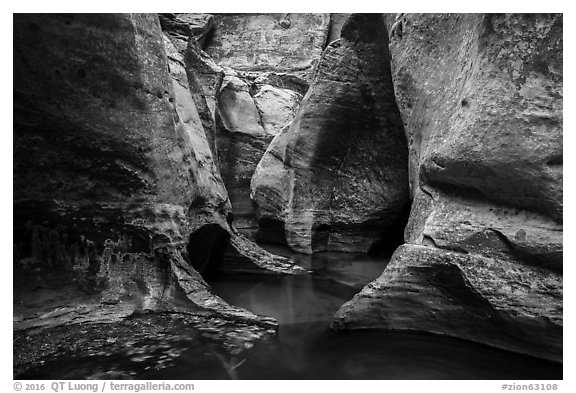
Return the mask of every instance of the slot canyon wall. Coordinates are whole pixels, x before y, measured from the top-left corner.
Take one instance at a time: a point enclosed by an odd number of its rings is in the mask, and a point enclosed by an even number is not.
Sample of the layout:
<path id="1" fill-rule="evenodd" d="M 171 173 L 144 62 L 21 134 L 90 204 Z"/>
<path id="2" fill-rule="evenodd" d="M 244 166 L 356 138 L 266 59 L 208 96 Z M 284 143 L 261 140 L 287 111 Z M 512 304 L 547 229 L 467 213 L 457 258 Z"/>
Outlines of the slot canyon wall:
<path id="1" fill-rule="evenodd" d="M 217 269 L 262 274 L 298 274 L 306 272 L 288 259 L 267 253 L 252 241 L 282 243 L 305 255 L 324 250 L 367 252 L 380 243 L 395 244 L 398 233 L 405 235 L 382 275 L 339 309 L 332 322 L 332 329 L 384 329 L 422 331 L 452 336 L 557 361 L 562 360 L 562 15 L 265 14 L 16 15 L 14 16 L 14 329 L 19 331 L 86 322 L 111 322 L 145 310 L 185 314 L 198 329 L 222 328 L 228 348 L 248 348 L 251 342 L 275 331 L 276 321 L 227 304 L 211 291 L 203 276 Z M 60 286 L 57 292 L 76 299 L 73 306 L 60 307 L 57 301 L 33 307 L 35 296 Z"/>
<path id="2" fill-rule="evenodd" d="M 202 74 L 185 61 L 177 46 L 162 33 L 158 14 L 69 14 L 57 15 L 21 14 L 14 16 L 14 329 L 26 335 L 46 329 L 96 322 L 117 322 L 137 313 L 153 311 L 188 319 L 193 326 L 210 331 L 219 326 L 225 346 L 234 350 L 247 348 L 252 341 L 274 332 L 277 326 L 274 320 L 228 304 L 214 294 L 199 273 L 220 248 L 227 247 L 239 270 L 268 274 L 296 273 L 304 271 L 285 259 L 269 254 L 237 233 L 230 225 L 231 205 L 210 148 L 208 111 L 211 103 L 199 90 Z M 15 348 L 16 364 L 34 364 L 39 351 Z M 17 345 L 31 343 L 28 336 Z M 59 344 L 54 339 L 47 342 L 56 348 Z"/>
<path id="3" fill-rule="evenodd" d="M 380 15 L 351 15 L 342 26 L 340 38 L 330 43 L 322 55 L 310 87 L 293 122 L 275 138 L 258 166 L 252 180 L 252 196 L 259 209 L 260 219 L 284 229 L 285 240 L 294 250 L 305 253 L 326 250 L 366 252 L 381 236 L 397 222 L 409 204 L 407 146 L 401 119 L 396 104 L 392 85 L 387 47 L 387 32 Z"/>
<path id="4" fill-rule="evenodd" d="M 212 151 L 229 194 L 236 228 L 253 240 L 258 226 L 250 197 L 250 180 L 257 165 L 273 137 L 291 122 L 307 89 L 314 67 L 318 61 L 328 36 L 330 24 L 330 14 L 218 14 L 201 17 L 190 14 L 161 14 L 161 20 L 166 32 L 177 41 L 181 41 L 183 27 L 190 26 L 203 34 L 204 39 L 189 51 L 190 64 L 201 70 L 200 81 L 210 111 L 205 116 L 210 124 L 209 138 L 213 141 Z M 187 45 L 181 44 L 182 51 Z"/>
<path id="5" fill-rule="evenodd" d="M 459 337 L 558 361 L 562 359 L 563 292 L 562 249 L 562 15 L 387 15 L 394 87 L 409 145 L 410 180 L 413 202 L 405 236 L 406 243 L 396 251 L 381 277 L 367 286 L 339 310 L 332 323 L 335 329 L 377 328 L 425 331 Z"/>

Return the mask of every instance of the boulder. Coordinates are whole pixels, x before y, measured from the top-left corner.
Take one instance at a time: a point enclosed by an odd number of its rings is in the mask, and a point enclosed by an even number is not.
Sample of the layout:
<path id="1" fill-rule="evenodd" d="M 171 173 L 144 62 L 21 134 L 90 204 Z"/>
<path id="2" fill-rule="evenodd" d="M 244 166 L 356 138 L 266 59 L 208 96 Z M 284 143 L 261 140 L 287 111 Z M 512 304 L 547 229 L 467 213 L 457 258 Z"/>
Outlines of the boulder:
<path id="1" fill-rule="evenodd" d="M 262 125 L 259 112 L 253 98 L 250 93 L 248 84 L 236 76 L 229 75 L 225 78 L 218 96 L 218 110 L 222 125 L 228 133 L 240 133 L 250 135 L 264 135 L 266 134 Z"/>
<path id="2" fill-rule="evenodd" d="M 406 131 L 410 154 L 410 179 L 413 202 L 405 236 L 409 244 L 399 249 L 381 277 L 367 287 L 336 314 L 333 327 L 339 329 L 375 328 L 421 330 L 463 338 L 556 361 L 562 360 L 562 293 L 563 289 L 562 198 L 562 15 L 489 14 L 423 15 L 399 14 L 388 18 L 393 84 Z"/>
<path id="3" fill-rule="evenodd" d="M 262 217 L 283 225 L 287 243 L 296 251 L 307 253 L 324 250 L 355 251 L 368 251 L 373 243 L 398 222 L 409 202 L 406 141 L 392 86 L 387 49 L 387 31 L 381 15 L 358 15 L 349 18 L 342 29 L 341 38 L 327 47 L 317 68 L 315 76 L 295 118 L 288 130 L 279 134 L 269 147 L 252 180 L 252 195 Z"/>
<path id="4" fill-rule="evenodd" d="M 235 72 L 229 71 L 225 78 L 217 98 L 217 150 L 220 170 L 229 193 L 233 209 L 235 227 L 243 233 L 252 238 L 257 226 L 254 208 L 250 200 L 250 182 L 257 164 L 263 156 L 268 145 L 276 133 L 293 119 L 301 98 L 299 94 L 291 90 L 274 87 L 270 85 L 249 84 Z"/>
<path id="5" fill-rule="evenodd" d="M 289 89 L 283 89 L 263 84 L 253 98 L 260 115 L 260 120 L 265 133 L 274 136 L 278 134 L 285 126 L 289 125 L 295 115 L 303 96 Z"/>

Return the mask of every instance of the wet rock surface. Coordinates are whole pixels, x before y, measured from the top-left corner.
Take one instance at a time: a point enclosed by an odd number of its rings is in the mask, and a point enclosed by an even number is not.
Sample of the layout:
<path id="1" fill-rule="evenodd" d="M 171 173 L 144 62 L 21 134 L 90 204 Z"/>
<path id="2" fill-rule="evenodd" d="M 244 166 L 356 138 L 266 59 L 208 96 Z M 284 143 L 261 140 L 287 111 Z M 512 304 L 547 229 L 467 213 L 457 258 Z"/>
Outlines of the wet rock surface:
<path id="1" fill-rule="evenodd" d="M 336 314 L 334 328 L 359 328 L 416 329 L 465 338 L 557 361 L 562 360 L 562 292 L 562 15 L 424 15 L 400 14 L 388 17 L 393 82 L 410 149 L 410 179 L 413 202 L 405 236 L 409 244 L 397 250 L 392 261 L 379 279 L 369 285 Z"/>

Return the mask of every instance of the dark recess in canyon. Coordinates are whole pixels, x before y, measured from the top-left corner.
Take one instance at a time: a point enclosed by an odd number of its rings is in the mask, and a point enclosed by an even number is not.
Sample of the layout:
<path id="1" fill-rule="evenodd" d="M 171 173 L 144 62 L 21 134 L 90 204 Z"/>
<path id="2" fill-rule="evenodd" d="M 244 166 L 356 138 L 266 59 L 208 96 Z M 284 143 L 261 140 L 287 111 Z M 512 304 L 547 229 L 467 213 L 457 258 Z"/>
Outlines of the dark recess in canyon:
<path id="1" fill-rule="evenodd" d="M 208 278 L 212 277 L 218 274 L 220 266 L 224 258 L 224 252 L 229 243 L 230 238 L 230 234 L 218 224 L 208 224 L 203 226 L 191 234 L 186 248 L 192 267 L 200 273 L 203 277 Z"/>
<path id="2" fill-rule="evenodd" d="M 457 338 L 548 361 L 561 362 L 563 341 L 563 130 L 563 17 L 555 14 L 207 14 L 166 13 L 158 14 L 14 14 L 14 137 L 13 202 L 14 332 L 20 339 L 14 343 L 14 374 L 34 369 L 37 363 L 59 354 L 60 340 L 73 341 L 63 329 L 87 329 L 100 338 L 99 323 L 117 332 L 140 328 L 142 343 L 159 334 L 153 320 L 172 330 L 185 330 L 196 347 L 209 343 L 208 363 L 225 364 L 226 377 L 237 377 L 229 360 L 277 333 L 278 321 L 227 303 L 209 285 L 220 277 L 299 277 L 313 273 L 299 261 L 322 252 L 368 253 L 382 258 L 383 273 L 340 307 L 329 325 L 333 331 L 416 331 Z M 270 244 L 282 247 L 290 257 L 272 254 Z M 81 341 L 76 350 L 96 350 L 93 343 Z M 40 348 L 43 335 L 56 337 Z"/>

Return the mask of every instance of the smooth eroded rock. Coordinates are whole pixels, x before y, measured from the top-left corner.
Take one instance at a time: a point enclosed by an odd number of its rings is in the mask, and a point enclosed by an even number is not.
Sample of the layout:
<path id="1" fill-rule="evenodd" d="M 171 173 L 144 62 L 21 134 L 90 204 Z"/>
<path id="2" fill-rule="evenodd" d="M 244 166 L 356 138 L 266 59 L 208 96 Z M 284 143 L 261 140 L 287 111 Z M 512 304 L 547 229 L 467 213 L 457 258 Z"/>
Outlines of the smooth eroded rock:
<path id="1" fill-rule="evenodd" d="M 74 323 L 115 322 L 137 311 L 174 311 L 183 309 L 192 314 L 218 315 L 231 321 L 242 319 L 256 326 L 262 323 L 270 329 L 275 323 L 228 304 L 212 293 L 205 281 L 190 265 L 186 248 L 191 233 L 209 223 L 229 230 L 227 219 L 230 208 L 227 194 L 212 158 L 199 115 L 189 91 L 188 75 L 179 52 L 168 37 L 163 36 L 157 16 L 150 14 L 84 14 L 48 15 L 28 14 L 14 17 L 14 273 L 15 331 Z"/>
<path id="2" fill-rule="evenodd" d="M 218 96 L 217 107 L 217 148 L 220 170 L 229 193 L 233 209 L 235 227 L 250 237 L 257 227 L 254 208 L 250 200 L 250 182 L 256 167 L 274 136 L 284 127 L 291 122 L 301 101 L 301 95 L 293 90 L 280 88 L 257 82 L 250 83 L 236 74 L 229 74 L 225 78 Z"/>
<path id="3" fill-rule="evenodd" d="M 252 195 L 262 218 L 283 222 L 287 242 L 294 250 L 306 253 L 323 250 L 366 251 L 388 229 L 396 224 L 408 202 L 407 148 L 399 112 L 396 106 L 390 74 L 387 46 L 387 33 L 382 17 L 378 15 L 353 15 L 343 27 L 340 39 L 331 43 L 324 53 L 310 87 L 292 124 L 273 141 L 259 165 L 252 181 Z"/>
<path id="4" fill-rule="evenodd" d="M 419 330 L 459 337 L 556 361 L 562 361 L 563 292 L 562 162 L 562 15 L 489 14 L 429 15 L 399 14 L 388 18 L 393 82 L 410 149 L 410 178 L 413 201 L 405 238 L 411 244 L 401 247 L 381 277 L 369 285 L 337 313 L 333 325 L 337 329 L 376 328 Z"/>
<path id="5" fill-rule="evenodd" d="M 344 304 L 335 315 L 332 324 L 333 329 L 365 329 L 418 330 L 457 337 L 557 361 L 562 359 L 562 308 L 563 285 L 562 275 L 549 270 L 480 256 L 415 245 L 403 245 L 397 250 L 381 276 L 369 284 L 350 301 Z"/>

